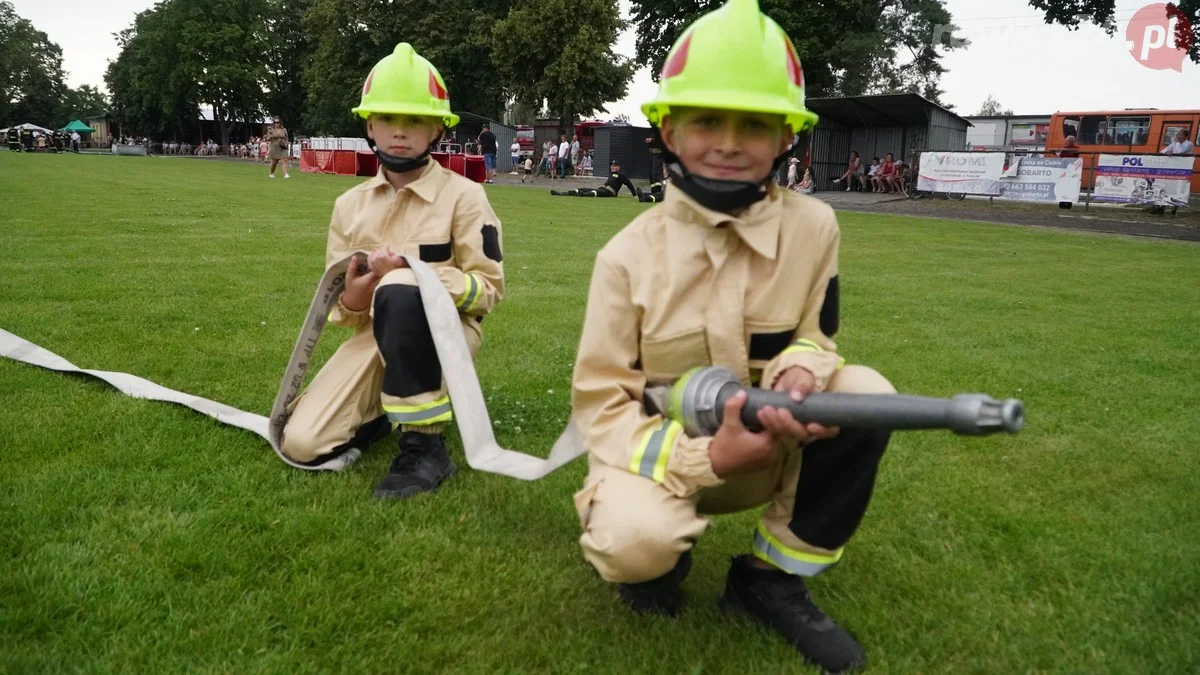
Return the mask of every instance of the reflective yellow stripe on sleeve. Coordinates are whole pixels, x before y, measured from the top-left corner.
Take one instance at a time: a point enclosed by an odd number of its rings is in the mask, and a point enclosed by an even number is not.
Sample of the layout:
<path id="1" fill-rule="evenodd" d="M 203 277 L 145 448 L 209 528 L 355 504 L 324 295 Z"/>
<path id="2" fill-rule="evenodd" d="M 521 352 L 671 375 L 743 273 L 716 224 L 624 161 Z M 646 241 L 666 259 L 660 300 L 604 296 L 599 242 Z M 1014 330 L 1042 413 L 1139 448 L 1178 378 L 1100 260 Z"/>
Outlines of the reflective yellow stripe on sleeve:
<path id="1" fill-rule="evenodd" d="M 796 340 L 788 347 L 781 352 L 780 356 L 792 353 L 813 352 L 824 352 L 825 350 L 815 342 L 808 339 L 802 338 Z M 840 369 L 845 365 L 845 359 L 839 356 L 839 360 L 837 368 Z"/>
<path id="2" fill-rule="evenodd" d="M 458 308 L 464 311 L 470 311 L 474 306 L 479 296 L 480 284 L 473 273 L 465 273 L 464 280 L 465 289 L 457 304 Z"/>
<path id="3" fill-rule="evenodd" d="M 647 431 L 638 447 L 633 454 L 630 465 L 630 471 L 651 479 L 658 483 L 662 483 L 665 478 L 665 473 L 670 454 L 677 438 L 682 431 L 682 425 L 665 418 L 659 427 Z"/>

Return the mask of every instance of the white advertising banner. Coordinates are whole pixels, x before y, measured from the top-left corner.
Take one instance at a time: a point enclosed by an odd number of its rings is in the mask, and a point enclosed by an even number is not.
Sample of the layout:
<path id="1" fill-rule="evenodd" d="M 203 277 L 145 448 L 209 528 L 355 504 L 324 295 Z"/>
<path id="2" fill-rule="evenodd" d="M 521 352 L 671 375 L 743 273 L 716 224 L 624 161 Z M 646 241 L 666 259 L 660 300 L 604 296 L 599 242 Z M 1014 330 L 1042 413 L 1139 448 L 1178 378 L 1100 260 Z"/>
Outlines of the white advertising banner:
<path id="1" fill-rule="evenodd" d="M 918 189 L 933 192 L 947 192 L 995 196 L 1001 193 L 1001 177 L 1004 167 L 1005 153 L 924 152 L 920 156 Z"/>
<path id="2" fill-rule="evenodd" d="M 999 199 L 1043 203 L 1075 202 L 1079 199 L 1084 159 L 1075 158 L 1014 157 L 1002 176 Z"/>
<path id="3" fill-rule="evenodd" d="M 1095 187 L 1092 198 L 1096 201 L 1176 207 L 1188 205 L 1194 157 L 1153 156 L 1137 155 L 1100 155 L 1096 171 Z"/>

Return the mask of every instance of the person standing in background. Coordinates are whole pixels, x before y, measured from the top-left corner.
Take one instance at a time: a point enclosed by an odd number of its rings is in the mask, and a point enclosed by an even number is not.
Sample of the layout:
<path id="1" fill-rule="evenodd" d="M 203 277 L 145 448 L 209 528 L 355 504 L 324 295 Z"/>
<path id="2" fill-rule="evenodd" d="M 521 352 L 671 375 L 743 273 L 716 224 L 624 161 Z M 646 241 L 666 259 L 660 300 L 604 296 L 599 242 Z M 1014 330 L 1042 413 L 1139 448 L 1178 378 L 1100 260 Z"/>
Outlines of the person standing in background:
<path id="1" fill-rule="evenodd" d="M 567 140 L 567 135 L 560 135 L 560 143 L 558 149 L 559 166 L 558 171 L 560 178 L 565 179 L 567 175 L 570 164 L 570 159 L 571 145 Z"/>
<path id="2" fill-rule="evenodd" d="M 578 134 L 575 134 L 570 147 L 571 153 L 571 164 L 574 174 L 577 176 L 581 175 L 580 170 L 581 160 L 580 162 L 581 146 Z"/>
<path id="3" fill-rule="evenodd" d="M 268 157 L 270 161 L 269 178 L 275 178 L 275 169 L 282 160 L 284 170 L 284 179 L 290 178 L 289 171 L 289 144 L 287 130 L 282 126 L 279 116 L 274 116 L 273 121 L 273 126 L 268 133 Z"/>
<path id="4" fill-rule="evenodd" d="M 480 150 L 485 162 L 487 183 L 494 183 L 497 148 L 497 141 L 488 124 L 484 124 L 482 129 L 477 139 L 480 146 Z"/>

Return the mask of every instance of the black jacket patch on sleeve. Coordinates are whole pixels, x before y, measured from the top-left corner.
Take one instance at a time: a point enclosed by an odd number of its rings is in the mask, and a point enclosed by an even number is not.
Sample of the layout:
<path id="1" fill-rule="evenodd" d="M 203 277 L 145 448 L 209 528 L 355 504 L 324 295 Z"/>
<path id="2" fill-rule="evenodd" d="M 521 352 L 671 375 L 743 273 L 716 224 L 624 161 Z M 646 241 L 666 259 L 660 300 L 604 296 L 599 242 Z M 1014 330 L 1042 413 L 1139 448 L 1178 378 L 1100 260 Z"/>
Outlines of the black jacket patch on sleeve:
<path id="1" fill-rule="evenodd" d="M 831 338 L 836 334 L 839 326 L 839 283 L 838 276 L 834 276 L 828 283 L 824 301 L 819 316 L 819 326 L 823 334 Z"/>
<path id="2" fill-rule="evenodd" d="M 748 356 L 750 360 L 769 361 L 789 346 L 795 333 L 795 328 L 773 333 L 759 333 L 751 334 L 748 350 Z"/>
<path id="3" fill-rule="evenodd" d="M 493 225 L 489 224 L 485 224 L 482 228 L 483 249 L 486 257 L 498 263 L 503 261 L 497 228 Z"/>
<path id="4" fill-rule="evenodd" d="M 422 261 L 429 263 L 445 262 L 451 259 L 452 253 L 452 242 L 447 242 L 443 244 L 421 244 L 419 247 L 419 256 Z"/>

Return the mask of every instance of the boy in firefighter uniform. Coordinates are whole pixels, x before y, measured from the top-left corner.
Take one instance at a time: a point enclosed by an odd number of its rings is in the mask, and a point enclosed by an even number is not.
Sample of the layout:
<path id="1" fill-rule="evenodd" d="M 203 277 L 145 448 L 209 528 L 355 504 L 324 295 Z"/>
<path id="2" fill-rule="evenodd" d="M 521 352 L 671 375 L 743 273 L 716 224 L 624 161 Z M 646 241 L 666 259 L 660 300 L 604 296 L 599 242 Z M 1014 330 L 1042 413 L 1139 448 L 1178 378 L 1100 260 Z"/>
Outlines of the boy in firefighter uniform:
<path id="1" fill-rule="evenodd" d="M 743 611 L 781 633 L 809 660 L 832 672 L 851 669 L 866 662 L 858 642 L 814 605 L 803 580 L 836 564 L 866 510 L 889 433 L 797 423 L 786 410 L 765 409 L 757 415 L 766 430 L 753 434 L 738 420 L 745 394 L 734 397 L 724 409 L 724 425 L 713 437 L 693 438 L 647 399 L 648 388 L 670 384 L 695 366 L 728 366 L 745 383 L 790 393 L 795 401 L 812 391 L 895 393 L 890 383 L 872 368 L 844 363 L 833 340 L 838 326 L 838 227 L 833 210 L 820 201 L 779 188 L 772 179 L 796 132 L 807 133 L 818 119 L 804 107 L 802 68 L 787 35 L 750 0 L 731 0 L 687 28 L 666 58 L 657 97 L 641 108 L 662 138 L 671 183 L 663 202 L 644 212 L 608 242 L 595 261 L 573 381 L 572 412 L 588 451 L 589 473 L 574 500 L 583 530 L 580 541 L 585 557 L 635 611 L 676 615 L 681 607 L 681 583 L 690 569 L 692 549 L 710 522 L 702 516 L 764 507 L 757 529 L 746 536 L 753 554 L 733 558 L 722 601 L 726 607 Z"/>
<path id="2" fill-rule="evenodd" d="M 351 263 L 346 278 L 346 288 L 329 318 L 333 324 L 355 329 L 293 405 L 281 449 L 293 460 L 314 465 L 335 461 L 353 447 L 362 450 L 399 427 L 399 452 L 374 494 L 380 498 L 403 498 L 434 489 L 456 470 L 441 433 L 453 414 L 414 274 L 400 254 L 416 256 L 433 267 L 460 310 L 462 325 L 473 357 L 481 344 L 481 318 L 493 310 L 504 294 L 500 224 L 481 186 L 440 166 L 430 155 L 438 139 L 460 119 L 452 112 L 443 79 L 433 65 L 402 42 L 365 77 L 360 104 L 351 111 L 366 120 L 368 141 L 382 164 L 376 176 L 342 194 L 336 201 L 329 226 L 326 267 L 357 250 L 371 252 L 361 272 Z"/>

